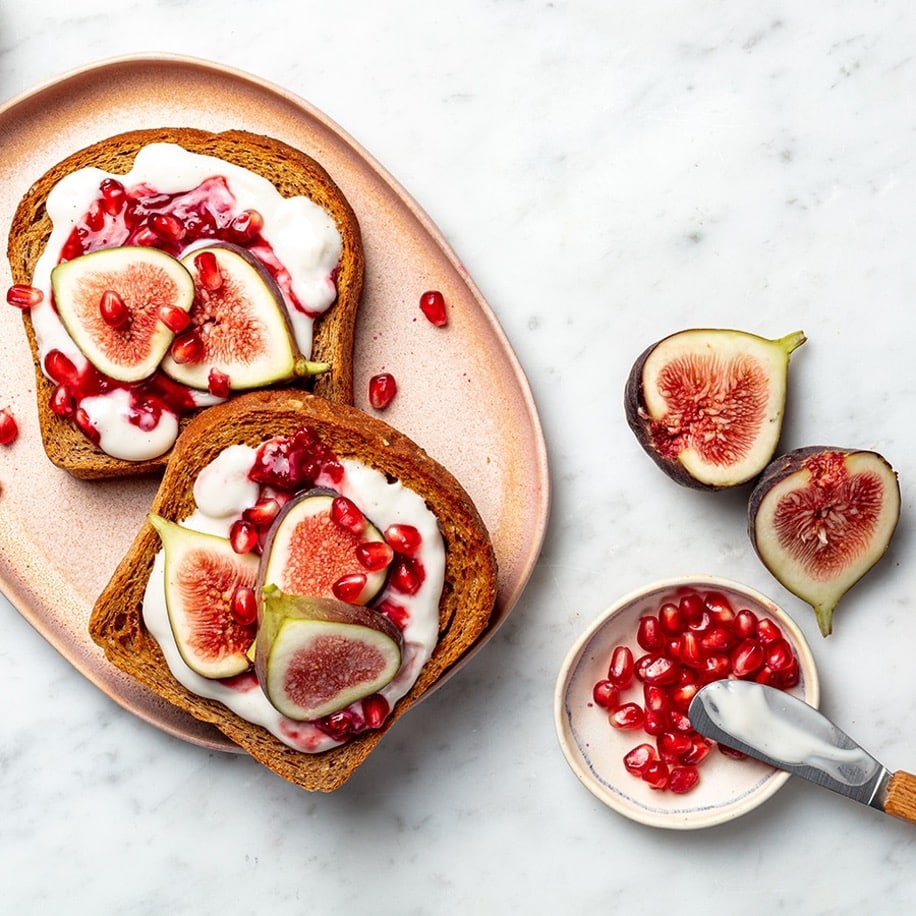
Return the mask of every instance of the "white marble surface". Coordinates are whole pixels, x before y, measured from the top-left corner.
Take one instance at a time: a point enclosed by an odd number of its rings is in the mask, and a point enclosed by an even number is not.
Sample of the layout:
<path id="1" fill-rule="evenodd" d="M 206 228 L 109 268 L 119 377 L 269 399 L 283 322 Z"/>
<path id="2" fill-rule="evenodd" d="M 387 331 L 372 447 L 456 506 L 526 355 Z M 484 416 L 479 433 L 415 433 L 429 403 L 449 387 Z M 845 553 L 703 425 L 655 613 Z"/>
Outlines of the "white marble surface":
<path id="1" fill-rule="evenodd" d="M 914 827 L 793 780 L 761 809 L 729 825 L 688 834 L 643 828 L 604 808 L 578 785 L 558 750 L 552 719 L 553 680 L 568 647 L 591 619 L 617 596 L 649 580 L 700 570 L 738 578 L 782 601 L 810 637 L 823 679 L 823 708 L 891 768 L 916 768 L 916 623 L 912 555 L 916 442 L 912 422 L 915 270 L 911 233 L 916 191 L 916 8 L 904 2 L 686 0 L 636 3 L 493 0 L 335 4 L 277 0 L 254 3 L 30 0 L 0 3 L 0 100 L 91 61 L 134 52 L 173 52 L 222 62 L 284 85 L 335 119 L 395 175 L 438 223 L 489 300 L 528 373 L 549 443 L 554 499 L 546 545 L 526 593 L 505 627 L 463 673 L 401 722 L 354 780 L 333 796 L 304 794 L 245 758 L 210 753 L 163 734 L 118 708 L 63 661 L 6 602 L 1 602 L 0 849 L 3 910 L 18 913 L 573 913 L 901 913 L 916 895 Z M 846 598 L 830 640 L 819 638 L 812 614 L 767 576 L 744 537 L 744 496 L 698 494 L 670 484 L 641 452 L 622 418 L 621 389 L 631 361 L 646 344 L 671 331 L 695 325 L 735 325 L 773 337 L 803 326 L 811 341 L 795 357 L 786 447 L 824 442 L 878 448 L 898 467 L 904 495 L 903 519 L 889 556 Z"/>

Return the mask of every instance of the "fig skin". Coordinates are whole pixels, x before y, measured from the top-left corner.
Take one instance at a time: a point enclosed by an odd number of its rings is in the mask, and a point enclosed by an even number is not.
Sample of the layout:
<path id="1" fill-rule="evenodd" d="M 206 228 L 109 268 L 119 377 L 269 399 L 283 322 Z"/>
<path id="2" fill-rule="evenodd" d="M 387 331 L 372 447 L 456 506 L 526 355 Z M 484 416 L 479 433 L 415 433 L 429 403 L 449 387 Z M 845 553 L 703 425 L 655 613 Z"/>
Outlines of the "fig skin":
<path id="1" fill-rule="evenodd" d="M 665 474 L 680 485 L 693 489 L 708 491 L 730 489 L 754 481 L 776 452 L 784 414 L 789 358 L 796 349 L 806 342 L 804 332 L 797 331 L 776 339 L 769 339 L 742 330 L 717 328 L 692 328 L 673 333 L 650 345 L 638 356 L 630 370 L 624 389 L 624 404 L 627 421 L 642 448 Z M 693 336 L 692 346 L 697 354 L 708 355 L 714 352 L 717 341 L 746 341 L 749 352 L 759 356 L 767 352 L 768 388 L 762 425 L 754 440 L 765 444 L 754 461 L 735 462 L 733 475 L 719 475 L 718 479 L 701 479 L 681 461 L 679 455 L 664 454 L 653 439 L 653 424 L 658 421 L 653 418 L 647 401 L 644 376 L 647 362 L 659 347 L 676 343 L 680 337 L 686 342 Z M 689 352 L 692 347 L 684 346 L 684 353 Z M 736 353 L 733 345 L 727 352 Z"/>
<path id="2" fill-rule="evenodd" d="M 873 568 L 888 550 L 900 516 L 900 492 L 897 473 L 883 456 L 874 451 L 826 446 L 807 446 L 786 453 L 773 460 L 764 471 L 751 493 L 748 505 L 748 534 L 752 545 L 762 563 L 782 585 L 813 608 L 822 636 L 827 637 L 832 633 L 834 611 L 845 594 Z M 803 474 L 808 470 L 810 460 L 817 457 L 841 459 L 844 470 L 849 471 L 849 461 L 870 463 L 872 470 L 882 475 L 884 486 L 881 495 L 881 507 L 874 521 L 874 528 L 867 533 L 869 543 L 855 556 L 849 558 L 844 570 L 832 576 L 814 577 L 801 570 L 792 571 L 792 560 L 786 549 L 780 556 L 778 546 L 772 547 L 765 543 L 765 501 L 775 488 L 797 474 Z"/>

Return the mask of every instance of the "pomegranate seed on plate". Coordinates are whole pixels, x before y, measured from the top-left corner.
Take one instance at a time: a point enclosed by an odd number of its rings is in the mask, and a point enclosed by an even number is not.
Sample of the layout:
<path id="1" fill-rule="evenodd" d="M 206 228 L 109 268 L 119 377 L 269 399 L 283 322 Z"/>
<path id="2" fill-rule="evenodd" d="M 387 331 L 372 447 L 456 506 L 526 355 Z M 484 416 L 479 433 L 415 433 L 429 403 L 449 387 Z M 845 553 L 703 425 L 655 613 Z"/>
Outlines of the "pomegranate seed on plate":
<path id="1" fill-rule="evenodd" d="M 644 705 L 647 711 L 666 712 L 671 708 L 671 701 L 669 693 L 662 687 L 652 684 L 644 684 L 643 691 L 644 701 Z"/>
<path id="2" fill-rule="evenodd" d="M 752 611 L 748 609 L 740 609 L 736 616 L 734 623 L 734 631 L 735 635 L 738 639 L 751 638 L 757 636 L 757 626 L 758 622 L 757 615 Z"/>
<path id="3" fill-rule="evenodd" d="M 663 643 L 663 638 L 661 628 L 657 617 L 648 615 L 640 618 L 637 630 L 637 641 L 640 647 L 649 652 L 659 649 Z"/>
<path id="4" fill-rule="evenodd" d="M 375 410 L 382 410 L 388 407 L 397 393 L 397 383 L 392 373 L 381 373 L 373 376 L 369 379 L 368 394 L 369 403 Z"/>
<path id="5" fill-rule="evenodd" d="M 694 788 L 699 781 L 699 772 L 695 766 L 689 765 L 674 766 L 670 772 L 667 789 L 677 794 L 684 794 Z"/>
<path id="6" fill-rule="evenodd" d="M 648 653 L 636 661 L 635 666 L 636 674 L 642 681 L 656 685 L 669 685 L 677 682 L 680 674 L 680 668 L 675 662 L 665 656 Z"/>
<path id="7" fill-rule="evenodd" d="M 654 789 L 663 789 L 667 786 L 669 777 L 669 769 L 665 762 L 661 760 L 653 760 L 645 766 L 640 777 Z"/>
<path id="8" fill-rule="evenodd" d="M 642 707 L 635 703 L 630 702 L 622 704 L 612 711 L 609 716 L 609 721 L 612 726 L 618 729 L 625 730 L 641 729 L 645 721 L 645 715 Z"/>
<path id="9" fill-rule="evenodd" d="M 757 671 L 764 663 L 764 651 L 760 643 L 755 640 L 747 639 L 738 645 L 731 656 L 731 668 L 734 675 L 739 678 L 745 678 Z"/>
<path id="10" fill-rule="evenodd" d="M 647 765 L 657 759 L 657 754 L 654 747 L 647 743 L 643 743 L 634 747 L 624 756 L 623 760 L 625 768 L 631 773 L 636 776 L 641 776 Z"/>
<path id="11" fill-rule="evenodd" d="M 634 661 L 632 652 L 627 646 L 617 645 L 612 652 L 608 670 L 608 679 L 618 687 L 624 689 L 632 685 L 634 673 Z"/>
<path id="12" fill-rule="evenodd" d="M 647 709 L 644 714 L 645 716 L 643 727 L 646 733 L 653 736 L 658 736 L 664 733 L 668 729 L 670 722 L 668 714 L 662 711 Z"/>
<path id="13" fill-rule="evenodd" d="M 17 423 L 10 408 L 5 406 L 0 412 L 0 445 L 7 446 L 13 443 L 18 436 L 19 431 Z"/>
<path id="14" fill-rule="evenodd" d="M 658 616 L 661 627 L 667 633 L 673 635 L 677 635 L 681 633 L 684 627 L 685 619 L 678 605 L 666 601 L 658 611 Z"/>
<path id="15" fill-rule="evenodd" d="M 700 622 L 705 611 L 705 605 L 701 596 L 695 592 L 691 592 L 681 597 L 679 601 L 679 607 L 688 625 L 695 626 Z"/>
<path id="16" fill-rule="evenodd" d="M 7 292 L 7 303 L 24 310 L 29 309 L 41 303 L 44 297 L 41 290 L 31 286 L 23 284 L 17 284 L 10 286 Z"/>
<path id="17" fill-rule="evenodd" d="M 610 711 L 616 708 L 619 704 L 619 689 L 609 680 L 603 679 L 598 681 L 594 684 L 592 694 L 595 704 L 604 709 Z"/>
<path id="18" fill-rule="evenodd" d="M 763 617 L 758 622 L 756 637 L 763 645 L 777 638 L 781 638 L 783 634 L 777 623 L 769 618 Z"/>
<path id="19" fill-rule="evenodd" d="M 447 315 L 444 297 L 440 291 L 426 291 L 420 298 L 420 309 L 428 320 L 434 325 L 441 328 L 447 324 Z"/>

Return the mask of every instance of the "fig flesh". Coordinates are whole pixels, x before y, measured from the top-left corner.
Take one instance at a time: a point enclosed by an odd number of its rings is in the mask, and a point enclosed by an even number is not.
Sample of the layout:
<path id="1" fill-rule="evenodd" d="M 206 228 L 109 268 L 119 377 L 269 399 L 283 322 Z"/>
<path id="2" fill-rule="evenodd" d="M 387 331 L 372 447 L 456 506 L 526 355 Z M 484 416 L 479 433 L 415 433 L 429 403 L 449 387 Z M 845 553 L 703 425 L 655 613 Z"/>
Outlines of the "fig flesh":
<path id="1" fill-rule="evenodd" d="M 874 451 L 812 446 L 787 453 L 770 463 L 750 495 L 748 525 L 750 540 L 762 562 L 782 585 L 813 607 L 822 636 L 831 634 L 834 610 L 845 593 L 871 569 L 888 549 L 901 512 L 898 476 L 886 459 Z"/>
<path id="2" fill-rule="evenodd" d="M 126 246 L 95 251 L 61 263 L 52 270 L 51 279 L 55 307 L 71 339 L 94 367 L 109 378 L 124 382 L 136 382 L 151 376 L 167 352 L 175 334 L 159 319 L 159 309 L 168 305 L 187 313 L 194 301 L 194 283 L 189 273 L 181 263 L 163 251 L 151 247 Z M 105 307 L 112 299 L 117 305 L 117 317 Z"/>
<path id="3" fill-rule="evenodd" d="M 203 677 L 214 679 L 235 676 L 249 669 L 252 661 L 247 654 L 255 637 L 256 622 L 241 624 L 231 613 L 232 598 L 238 587 L 254 588 L 257 576 L 258 560 L 254 554 L 236 554 L 228 539 L 190 529 L 150 513 L 148 519 L 159 535 L 164 549 L 164 582 L 167 613 L 179 653 L 187 666 Z"/>
<path id="4" fill-rule="evenodd" d="M 262 594 L 255 658 L 255 670 L 262 689 L 273 706 L 282 714 L 296 721 L 317 719 L 335 712 L 382 689 L 394 678 L 401 664 L 401 635 L 396 626 L 380 612 L 363 606 L 347 604 L 336 599 L 288 595 L 269 585 Z"/>
<path id="5" fill-rule="evenodd" d="M 236 392 L 326 371 L 327 365 L 311 362 L 299 353 L 279 287 L 264 266 L 243 248 L 221 243 L 192 250 L 181 262 L 193 278 L 197 294 L 190 312 L 191 322 L 178 336 L 162 363 L 162 370 L 174 380 L 191 388 L 205 390 L 209 389 L 211 373 L 215 372 L 228 379 L 228 388 Z"/>
<path id="6" fill-rule="evenodd" d="M 673 334 L 648 347 L 633 364 L 625 388 L 626 419 L 642 447 L 663 471 L 681 485 L 699 489 L 717 490 L 741 485 L 758 476 L 775 454 L 782 426 L 786 397 L 789 356 L 807 340 L 801 330 L 774 341 L 744 331 L 725 329 L 690 329 Z"/>
<path id="7" fill-rule="evenodd" d="M 367 604 L 381 591 L 387 579 L 387 564 L 369 564 L 379 568 L 368 568 L 359 558 L 360 554 L 372 553 L 373 544 L 386 553 L 384 538 L 377 528 L 354 507 L 356 522 L 348 518 L 343 525 L 335 519 L 335 494 L 325 491 L 308 491 L 283 505 L 265 539 L 258 582 L 259 587 L 274 585 L 289 594 L 322 597 L 336 597 L 353 604 Z"/>

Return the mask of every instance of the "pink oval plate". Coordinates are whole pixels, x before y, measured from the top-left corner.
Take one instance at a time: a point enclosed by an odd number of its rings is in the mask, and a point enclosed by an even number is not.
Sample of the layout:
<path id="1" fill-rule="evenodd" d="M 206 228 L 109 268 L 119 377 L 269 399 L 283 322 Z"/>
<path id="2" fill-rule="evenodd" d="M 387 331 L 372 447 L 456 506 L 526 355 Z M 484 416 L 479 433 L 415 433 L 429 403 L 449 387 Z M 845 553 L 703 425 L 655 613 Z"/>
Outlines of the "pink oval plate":
<path id="1" fill-rule="evenodd" d="M 67 74 L 9 101 L 0 111 L 4 155 L 0 158 L 0 223 L 6 231 L 21 196 L 43 172 L 72 151 L 121 131 L 156 126 L 191 126 L 217 131 L 236 127 L 274 136 L 319 159 L 345 193 L 359 218 L 366 248 L 367 276 L 356 344 L 355 382 L 358 406 L 368 411 L 368 378 L 385 368 L 400 381 L 400 392 L 383 418 L 410 436 L 457 476 L 476 503 L 491 533 L 500 569 L 497 607 L 492 627 L 467 658 L 479 650 L 511 612 L 531 574 L 543 542 L 549 510 L 549 486 L 546 448 L 536 408 L 524 372 L 486 301 L 428 216 L 377 162 L 333 122 L 300 98 L 272 84 L 220 65 L 177 56 L 131 56 L 109 60 Z M 74 666 L 114 700 L 149 723 L 193 743 L 219 750 L 237 750 L 222 734 L 166 704 L 112 667 L 87 634 L 91 606 L 139 527 L 155 491 L 157 481 L 80 482 L 50 465 L 39 442 L 32 364 L 16 308 L 0 307 L 0 391 L 20 422 L 20 437 L 12 448 L 0 450 L 0 588 L 20 612 Z M 422 291 L 439 288 L 448 303 L 449 324 L 439 329 L 423 319 L 417 307 Z M 12 282 L 4 259 L 4 289 Z"/>

